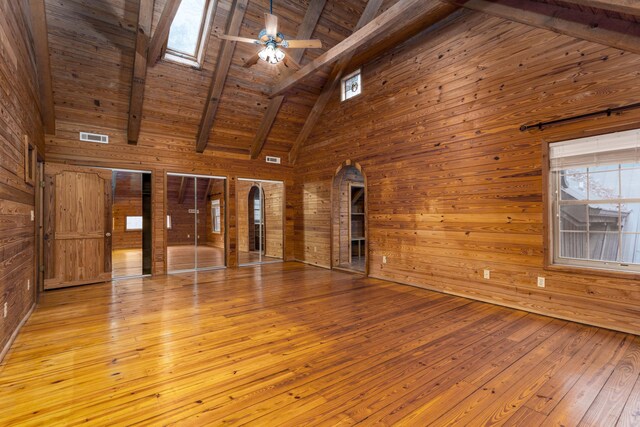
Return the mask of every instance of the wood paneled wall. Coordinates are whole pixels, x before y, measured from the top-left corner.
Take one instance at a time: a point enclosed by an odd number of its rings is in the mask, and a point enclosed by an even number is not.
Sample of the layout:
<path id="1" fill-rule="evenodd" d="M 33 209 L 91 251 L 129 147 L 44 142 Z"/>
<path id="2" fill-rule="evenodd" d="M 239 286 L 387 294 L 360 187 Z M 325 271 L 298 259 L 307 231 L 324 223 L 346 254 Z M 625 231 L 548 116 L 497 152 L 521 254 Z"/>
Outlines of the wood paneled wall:
<path id="1" fill-rule="evenodd" d="M 225 206 L 226 208 L 225 199 L 225 188 L 224 181 L 220 180 L 217 180 L 212 183 L 209 195 L 207 199 L 206 217 L 207 231 L 207 239 L 206 243 L 207 245 L 219 248 L 224 248 L 225 238 Z M 212 216 L 211 201 L 214 200 L 220 200 L 220 232 L 215 234 L 212 230 Z"/>
<path id="2" fill-rule="evenodd" d="M 38 104 L 38 95 L 36 72 L 33 66 L 33 51 L 29 41 L 26 2 L 20 1 L 2 1 L 0 5 L 0 358 L 6 345 L 35 302 L 36 283 L 35 264 L 35 227 L 30 215 L 35 208 L 34 186 L 25 183 L 24 168 L 24 135 L 43 153 L 43 133 Z M 8 309 L 8 315 L 5 319 L 1 313 L 6 302 Z M 27 290 L 27 280 L 31 280 L 31 287 Z"/>
<path id="3" fill-rule="evenodd" d="M 466 14 L 437 32 L 417 37 L 363 67 L 363 95 L 341 103 L 336 92 L 296 164 L 296 258 L 325 267 L 330 264 L 330 190 L 335 169 L 348 158 L 361 164 L 367 179 L 370 269 L 371 276 L 640 334 L 640 281 L 628 279 L 551 271 L 544 268 L 542 146 L 543 142 L 640 126 L 640 111 L 527 133 L 519 132 L 520 124 L 559 118 L 637 102 L 640 97 L 640 56 L 480 14 Z M 546 289 L 536 287 L 537 276 L 546 276 Z M 491 269 L 491 280 L 483 280 L 483 269 Z"/>

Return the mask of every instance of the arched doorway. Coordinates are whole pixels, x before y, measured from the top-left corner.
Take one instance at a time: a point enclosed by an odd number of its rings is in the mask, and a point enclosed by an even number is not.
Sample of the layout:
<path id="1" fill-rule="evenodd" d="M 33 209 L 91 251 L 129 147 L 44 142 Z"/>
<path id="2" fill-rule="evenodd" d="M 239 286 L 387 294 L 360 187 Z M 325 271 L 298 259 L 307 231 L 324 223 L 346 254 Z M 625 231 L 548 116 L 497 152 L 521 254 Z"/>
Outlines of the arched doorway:
<path id="1" fill-rule="evenodd" d="M 365 273 L 367 272 L 367 254 L 366 193 L 366 179 L 359 164 L 347 161 L 339 167 L 333 179 L 332 192 L 332 255 L 332 268 L 336 268 Z"/>

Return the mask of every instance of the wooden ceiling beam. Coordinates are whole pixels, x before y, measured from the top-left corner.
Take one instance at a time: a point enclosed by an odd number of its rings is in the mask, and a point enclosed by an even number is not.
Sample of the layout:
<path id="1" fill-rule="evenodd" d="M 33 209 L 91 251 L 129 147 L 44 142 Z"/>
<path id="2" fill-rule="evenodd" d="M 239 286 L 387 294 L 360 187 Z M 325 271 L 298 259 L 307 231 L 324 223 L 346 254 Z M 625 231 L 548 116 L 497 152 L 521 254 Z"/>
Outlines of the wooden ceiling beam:
<path id="1" fill-rule="evenodd" d="M 141 123 L 147 67 L 147 61 L 149 40 L 153 15 L 153 0 L 140 0 L 138 16 L 134 62 L 132 82 L 129 104 L 129 112 L 127 132 L 128 144 L 137 144 L 139 136 Z"/>
<path id="2" fill-rule="evenodd" d="M 164 7 L 159 21 L 149 44 L 148 56 L 147 61 L 151 67 L 155 66 L 162 52 L 163 47 L 167 40 L 171 26 L 182 0 L 167 0 L 167 1 Z"/>
<path id="3" fill-rule="evenodd" d="M 637 0 L 565 0 L 566 2 L 588 7 L 598 8 L 604 10 L 638 16 L 640 16 L 640 2 Z"/>
<path id="4" fill-rule="evenodd" d="M 55 117 L 52 80 L 49 48 L 48 41 L 48 32 L 44 0 L 29 0 L 29 8 L 31 17 L 34 47 L 37 70 L 38 86 L 40 97 L 40 106 L 45 132 L 48 134 L 55 134 Z"/>
<path id="5" fill-rule="evenodd" d="M 182 204 L 184 200 L 186 192 L 187 179 L 188 178 L 183 176 L 181 178 L 178 196 L 178 204 Z"/>
<path id="6" fill-rule="evenodd" d="M 205 193 L 204 192 L 203 198 L 203 202 L 206 202 L 207 198 L 209 197 L 212 185 L 213 179 L 211 178 L 209 178 Z"/>
<path id="7" fill-rule="evenodd" d="M 477 0 L 462 1 L 446 0 L 452 3 L 476 11 L 527 25 L 552 31 L 576 38 L 612 47 L 634 53 L 640 54 L 640 25 L 636 23 L 594 14 L 537 2 L 516 0 L 501 0 L 497 1 Z"/>
<path id="8" fill-rule="evenodd" d="M 338 60 L 346 55 L 352 54 L 355 50 L 365 44 L 372 38 L 380 34 L 391 34 L 402 29 L 404 23 L 428 13 L 432 9 L 428 6 L 435 3 L 430 1 L 425 6 L 425 0 L 399 0 L 398 2 L 367 24 L 355 32 L 350 36 L 291 75 L 283 78 L 275 84 L 270 96 L 274 97 L 282 94 L 322 67 Z"/>
<path id="9" fill-rule="evenodd" d="M 250 153 L 252 159 L 255 159 L 260 155 L 284 99 L 284 96 L 277 96 L 270 99 L 269 103 L 252 143 Z M 295 39 L 302 40 L 310 39 L 316 26 L 327 0 L 312 0 L 308 7 Z M 296 62 L 300 62 L 303 56 L 305 49 L 293 49 L 286 53 Z"/>
<path id="10" fill-rule="evenodd" d="M 308 116 L 289 153 L 289 162 L 293 164 L 297 161 L 300 149 L 303 147 L 320 118 L 332 95 L 338 86 L 345 71 L 350 64 L 353 56 L 353 51 L 341 57 L 333 67 L 328 79 L 323 88 L 321 93 Z M 372 48 L 377 54 L 381 53 L 379 46 L 391 47 L 403 41 L 403 37 L 412 37 L 418 30 L 443 20 L 457 10 L 456 6 L 443 5 L 437 2 L 428 7 L 422 6 L 419 20 L 412 19 L 413 24 L 406 25 L 409 20 L 397 29 L 397 36 L 389 35 L 394 43 L 383 42 L 374 44 Z M 361 17 L 354 31 L 354 36 L 361 29 L 366 28 L 374 18 L 381 3 L 379 0 L 369 0 L 366 8 Z M 382 13 L 376 20 L 382 17 Z"/>
<path id="11" fill-rule="evenodd" d="M 215 118 L 233 56 L 235 48 L 236 42 L 225 40 L 221 41 L 216 67 L 209 90 L 206 105 L 200 123 L 196 141 L 196 151 L 200 153 L 204 152 L 208 144 L 209 137 Z M 238 36 L 247 6 L 248 0 L 234 0 L 226 26 L 225 34 L 233 36 Z"/>

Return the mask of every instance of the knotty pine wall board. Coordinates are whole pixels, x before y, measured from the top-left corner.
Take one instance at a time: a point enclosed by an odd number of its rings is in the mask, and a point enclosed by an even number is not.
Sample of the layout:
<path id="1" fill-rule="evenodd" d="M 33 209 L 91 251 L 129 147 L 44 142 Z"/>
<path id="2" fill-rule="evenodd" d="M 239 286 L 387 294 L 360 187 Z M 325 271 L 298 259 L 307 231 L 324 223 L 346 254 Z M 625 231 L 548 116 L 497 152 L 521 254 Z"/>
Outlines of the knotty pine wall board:
<path id="1" fill-rule="evenodd" d="M 364 94 L 342 103 L 336 92 L 295 165 L 296 187 L 295 258 L 321 266 L 331 265 L 330 202 L 331 184 L 336 168 L 347 159 L 360 163 L 367 178 L 370 275 L 448 293 L 640 334 L 640 284 L 637 280 L 544 269 L 544 248 L 542 143 L 639 126 L 639 111 L 540 131 L 521 133 L 520 124 L 554 119 L 636 102 L 640 95 L 640 56 L 480 14 L 468 14 L 427 37 L 418 36 L 362 67 Z M 537 276 L 546 277 L 546 289 L 536 287 Z M 482 279 L 484 268 L 491 269 L 491 280 Z"/>

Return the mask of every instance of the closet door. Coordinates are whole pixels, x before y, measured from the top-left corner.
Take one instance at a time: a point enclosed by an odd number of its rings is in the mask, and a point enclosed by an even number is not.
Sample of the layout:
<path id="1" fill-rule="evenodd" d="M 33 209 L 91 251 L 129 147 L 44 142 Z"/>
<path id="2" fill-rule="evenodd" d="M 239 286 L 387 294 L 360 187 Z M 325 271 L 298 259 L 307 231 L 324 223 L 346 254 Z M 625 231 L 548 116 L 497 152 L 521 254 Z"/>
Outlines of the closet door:
<path id="1" fill-rule="evenodd" d="M 45 167 L 45 230 L 44 237 L 45 277 L 44 288 L 51 289 L 111 280 L 112 187 L 111 170 L 106 170 L 47 163 Z"/>
<path id="2" fill-rule="evenodd" d="M 197 217 L 197 201 L 196 178 L 182 175 L 167 175 L 167 246 L 167 272 L 173 272 L 196 269 L 197 231 L 196 225 Z"/>

